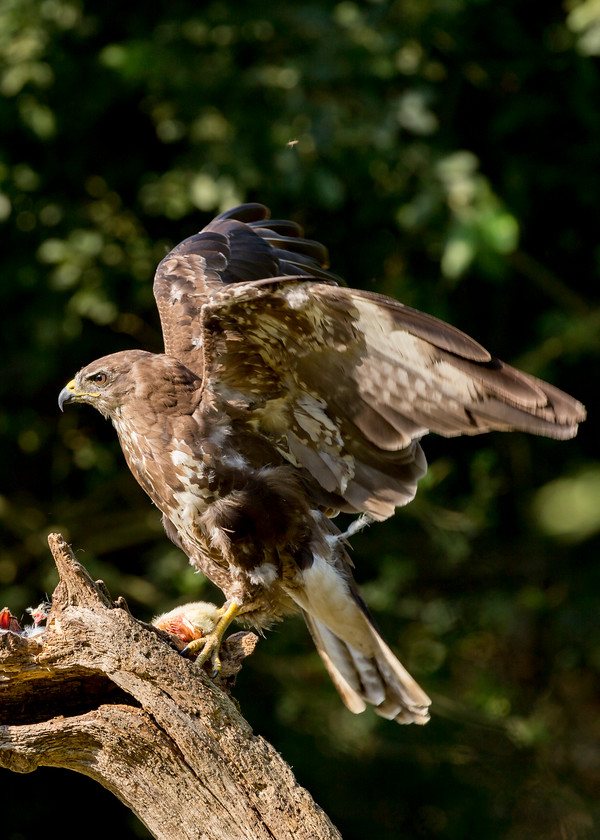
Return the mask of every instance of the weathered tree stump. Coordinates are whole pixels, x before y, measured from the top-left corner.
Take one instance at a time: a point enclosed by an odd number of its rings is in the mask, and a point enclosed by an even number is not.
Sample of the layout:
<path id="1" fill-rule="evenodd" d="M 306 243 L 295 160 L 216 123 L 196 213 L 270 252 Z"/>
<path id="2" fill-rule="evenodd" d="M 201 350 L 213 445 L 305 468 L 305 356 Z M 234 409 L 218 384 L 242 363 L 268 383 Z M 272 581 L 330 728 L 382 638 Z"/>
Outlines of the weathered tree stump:
<path id="1" fill-rule="evenodd" d="M 340 834 L 305 789 L 298 785 L 289 767 L 269 743 L 253 733 L 226 691 L 244 656 L 253 649 L 256 637 L 249 633 L 238 633 L 224 644 L 220 688 L 194 662 L 184 659 L 166 634 L 132 617 L 123 599 L 113 602 L 102 582 L 94 582 L 60 535 L 52 534 L 49 542 L 60 576 L 45 632 L 30 638 L 12 632 L 0 633 L 0 766 L 25 774 L 41 766 L 65 767 L 91 777 L 110 790 L 135 813 L 157 839 L 268 840 L 340 838 Z"/>

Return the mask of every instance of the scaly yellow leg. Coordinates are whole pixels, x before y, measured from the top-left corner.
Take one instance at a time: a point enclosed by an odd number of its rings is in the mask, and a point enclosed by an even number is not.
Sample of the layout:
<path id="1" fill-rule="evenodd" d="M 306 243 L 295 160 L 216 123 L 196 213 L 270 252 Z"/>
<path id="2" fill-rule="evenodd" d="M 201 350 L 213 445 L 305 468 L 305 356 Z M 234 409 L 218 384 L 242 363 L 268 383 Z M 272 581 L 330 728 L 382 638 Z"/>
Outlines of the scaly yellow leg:
<path id="1" fill-rule="evenodd" d="M 221 670 L 221 662 L 219 656 L 219 651 L 226 631 L 231 623 L 240 612 L 242 606 L 237 601 L 233 600 L 224 605 L 219 611 L 220 617 L 213 630 L 205 636 L 193 640 L 182 650 L 182 654 L 197 654 L 196 664 L 202 666 L 210 659 L 216 675 Z"/>

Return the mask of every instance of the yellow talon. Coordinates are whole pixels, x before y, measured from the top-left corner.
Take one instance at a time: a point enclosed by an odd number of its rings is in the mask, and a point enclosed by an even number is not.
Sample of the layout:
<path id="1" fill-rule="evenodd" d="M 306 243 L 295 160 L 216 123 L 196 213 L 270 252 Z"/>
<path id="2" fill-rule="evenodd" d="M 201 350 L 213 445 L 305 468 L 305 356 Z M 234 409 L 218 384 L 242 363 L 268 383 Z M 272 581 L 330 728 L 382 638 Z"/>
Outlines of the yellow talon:
<path id="1" fill-rule="evenodd" d="M 182 650 L 182 654 L 197 654 L 196 664 L 202 666 L 210 659 L 215 675 L 221 670 L 221 661 L 219 657 L 219 651 L 226 631 L 231 623 L 240 612 L 241 606 L 235 600 L 223 606 L 219 611 L 220 618 L 211 632 L 199 638 L 194 639 Z"/>

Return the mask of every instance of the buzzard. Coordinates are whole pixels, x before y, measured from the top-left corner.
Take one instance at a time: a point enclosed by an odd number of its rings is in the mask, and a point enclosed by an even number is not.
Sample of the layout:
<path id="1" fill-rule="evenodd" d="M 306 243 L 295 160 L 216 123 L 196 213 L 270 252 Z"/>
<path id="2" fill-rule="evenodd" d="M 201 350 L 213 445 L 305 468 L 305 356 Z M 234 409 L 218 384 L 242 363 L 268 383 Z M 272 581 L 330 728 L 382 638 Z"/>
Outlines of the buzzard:
<path id="1" fill-rule="evenodd" d="M 268 209 L 259 204 L 247 204 L 224 213 L 172 250 L 159 264 L 153 284 L 164 336 L 165 354 L 131 350 L 105 356 L 84 367 L 60 393 L 59 403 L 90 403 L 114 423 L 129 469 L 160 510 L 167 535 L 226 596 L 224 607 L 169 614 L 162 625 L 173 630 L 179 620 L 190 630 L 188 648 L 218 669 L 218 650 L 227 627 L 234 618 L 260 629 L 289 612 L 301 610 L 319 652 L 346 706 L 356 714 L 372 703 L 378 715 L 404 723 L 426 723 L 430 701 L 381 638 L 356 587 L 345 547 L 348 535 L 367 521 L 386 519 L 412 499 L 427 466 L 419 440 L 430 431 L 449 437 L 498 430 L 518 430 L 560 439 L 572 438 L 586 414 L 581 404 L 563 392 L 492 357 L 480 344 L 451 326 L 382 295 L 343 287 L 328 269 L 327 249 L 305 237 L 296 223 L 270 220 Z M 344 535 L 330 519 L 339 511 L 362 515 Z"/>

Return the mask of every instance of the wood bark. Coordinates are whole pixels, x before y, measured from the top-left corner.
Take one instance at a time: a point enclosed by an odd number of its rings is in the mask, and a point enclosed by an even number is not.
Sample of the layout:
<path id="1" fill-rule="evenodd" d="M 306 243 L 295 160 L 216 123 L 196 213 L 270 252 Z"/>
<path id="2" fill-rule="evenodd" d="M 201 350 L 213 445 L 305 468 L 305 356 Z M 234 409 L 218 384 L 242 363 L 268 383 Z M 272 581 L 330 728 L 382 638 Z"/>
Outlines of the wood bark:
<path id="1" fill-rule="evenodd" d="M 299 786 L 288 766 L 269 743 L 254 734 L 227 692 L 243 657 L 254 647 L 256 637 L 249 633 L 237 633 L 223 645 L 223 668 L 217 685 L 195 663 L 180 656 L 171 637 L 131 616 L 122 598 L 113 603 L 103 583 L 93 581 L 60 535 L 52 534 L 48 540 L 60 575 L 45 632 L 31 639 L 14 632 L 0 633 L 0 766 L 25 774 L 41 766 L 66 767 L 97 780 L 130 807 L 155 837 L 167 840 L 275 840 L 339 840 L 340 834 L 305 789 Z"/>

